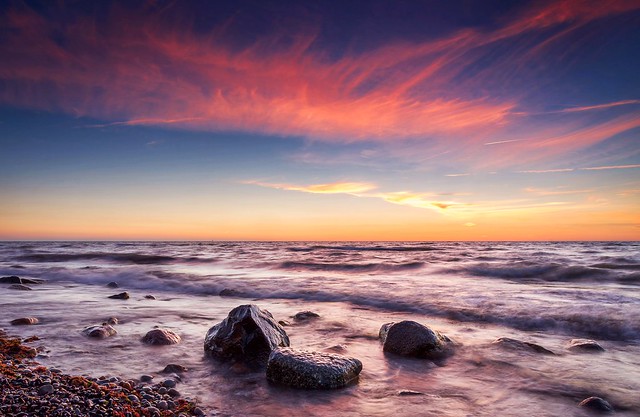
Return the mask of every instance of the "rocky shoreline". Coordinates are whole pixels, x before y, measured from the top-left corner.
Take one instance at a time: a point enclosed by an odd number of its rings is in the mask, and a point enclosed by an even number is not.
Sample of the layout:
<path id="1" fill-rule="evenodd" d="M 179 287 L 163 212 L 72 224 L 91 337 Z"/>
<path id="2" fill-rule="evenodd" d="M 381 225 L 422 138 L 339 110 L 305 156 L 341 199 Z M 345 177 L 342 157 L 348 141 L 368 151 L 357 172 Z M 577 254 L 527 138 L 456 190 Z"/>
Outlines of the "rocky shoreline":
<path id="1" fill-rule="evenodd" d="M 50 369 L 41 365 L 34 360 L 38 350 L 26 344 L 38 340 L 37 337 L 21 340 L 10 336 L 4 331 L 0 329 L 0 415 L 22 416 L 77 417 L 85 416 L 96 417 L 105 415 L 127 417 L 170 417 L 204 416 L 206 414 L 193 402 L 179 397 L 177 390 L 168 387 L 168 383 L 151 384 L 133 380 L 125 380 L 115 377 L 107 377 L 93 378 L 68 375 L 55 368 Z"/>

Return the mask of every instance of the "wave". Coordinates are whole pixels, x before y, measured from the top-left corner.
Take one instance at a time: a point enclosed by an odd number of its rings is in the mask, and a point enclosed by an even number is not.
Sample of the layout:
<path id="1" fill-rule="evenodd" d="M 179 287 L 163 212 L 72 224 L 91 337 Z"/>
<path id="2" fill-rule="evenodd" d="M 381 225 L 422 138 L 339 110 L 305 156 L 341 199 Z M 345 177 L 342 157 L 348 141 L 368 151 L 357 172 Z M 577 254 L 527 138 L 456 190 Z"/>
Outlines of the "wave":
<path id="1" fill-rule="evenodd" d="M 360 264 L 350 263 L 323 263 L 309 262 L 288 261 L 280 263 L 278 268 L 282 269 L 291 270 L 323 271 L 328 272 L 391 272 L 418 269 L 424 266 L 424 262 L 413 262 L 396 264 L 378 263 L 364 263 Z"/>
<path id="2" fill-rule="evenodd" d="M 347 251 L 372 252 L 417 252 L 438 251 L 444 249 L 433 246 L 385 246 L 381 245 L 363 246 L 341 245 L 315 245 L 307 247 L 291 247 L 285 248 L 291 252 L 310 252 L 324 250 Z"/>
<path id="3" fill-rule="evenodd" d="M 562 281 L 560 282 L 570 281 L 591 280 L 601 278 L 606 278 L 610 276 L 610 271 L 600 268 L 580 266 L 575 265 L 571 266 L 567 266 L 556 263 L 541 264 L 525 262 L 518 262 L 513 264 L 503 265 L 498 265 L 486 263 L 482 263 L 462 268 L 451 270 L 449 272 L 459 273 L 460 272 L 467 273 L 475 276 L 519 280 Z"/>
<path id="4" fill-rule="evenodd" d="M 191 257 L 184 258 L 164 255 L 154 255 L 135 253 L 89 252 L 91 253 L 38 253 L 21 255 L 15 258 L 22 261 L 45 263 L 53 263 L 86 260 L 103 260 L 111 262 L 143 265 L 154 264 L 166 264 L 176 262 L 185 262 L 189 263 L 198 262 L 214 262 L 214 259 Z"/>

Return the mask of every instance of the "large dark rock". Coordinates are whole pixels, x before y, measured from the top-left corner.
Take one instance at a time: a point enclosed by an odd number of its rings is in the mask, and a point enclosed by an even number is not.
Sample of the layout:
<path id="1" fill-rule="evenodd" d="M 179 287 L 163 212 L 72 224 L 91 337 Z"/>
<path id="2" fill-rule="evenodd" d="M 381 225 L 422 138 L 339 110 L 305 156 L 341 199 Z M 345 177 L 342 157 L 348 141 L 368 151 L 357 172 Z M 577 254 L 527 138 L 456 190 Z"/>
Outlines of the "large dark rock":
<path id="1" fill-rule="evenodd" d="M 575 352 L 583 352 L 594 353 L 603 352 L 606 350 L 599 344 L 595 340 L 586 339 L 572 339 L 567 346 L 568 349 Z"/>
<path id="2" fill-rule="evenodd" d="M 170 345 L 179 343 L 181 340 L 180 336 L 171 330 L 167 329 L 155 329 L 150 331 L 142 338 L 142 342 L 146 344 L 155 345 Z"/>
<path id="3" fill-rule="evenodd" d="M 553 355 L 555 353 L 539 345 L 530 342 L 526 342 L 515 339 L 503 337 L 492 342 L 493 345 L 501 347 L 507 349 L 511 350 L 528 351 L 545 354 Z"/>
<path id="4" fill-rule="evenodd" d="M 107 324 L 103 324 L 101 325 L 91 326 L 84 329 L 82 332 L 84 335 L 93 338 L 97 338 L 102 339 L 107 338 L 118 333 L 114 328 Z"/>
<path id="5" fill-rule="evenodd" d="M 278 347 L 288 347 L 290 343 L 285 330 L 275 320 L 270 312 L 261 309 L 255 305 L 242 305 L 231 310 L 227 318 L 209 329 L 205 338 L 204 347 L 205 352 L 212 356 L 224 359 L 241 359 L 250 363 L 265 364 L 271 352 Z"/>
<path id="6" fill-rule="evenodd" d="M 266 374 L 268 380 L 277 383 L 304 389 L 332 389 L 342 387 L 357 379 L 362 369 L 362 363 L 357 359 L 335 354 L 294 350 L 290 348 L 277 348 L 270 354 L 267 365 Z"/>
<path id="7" fill-rule="evenodd" d="M 582 401 L 578 404 L 580 407 L 587 408 L 591 410 L 601 412 L 605 412 L 609 413 L 614 411 L 613 407 L 605 400 L 599 397 L 589 397 Z"/>
<path id="8" fill-rule="evenodd" d="M 414 321 L 403 321 L 396 323 L 393 322 L 384 324 L 381 328 L 379 333 L 379 337 L 383 343 L 383 351 L 408 356 L 431 359 L 441 359 L 453 353 L 454 342 L 451 339 L 437 331 Z"/>

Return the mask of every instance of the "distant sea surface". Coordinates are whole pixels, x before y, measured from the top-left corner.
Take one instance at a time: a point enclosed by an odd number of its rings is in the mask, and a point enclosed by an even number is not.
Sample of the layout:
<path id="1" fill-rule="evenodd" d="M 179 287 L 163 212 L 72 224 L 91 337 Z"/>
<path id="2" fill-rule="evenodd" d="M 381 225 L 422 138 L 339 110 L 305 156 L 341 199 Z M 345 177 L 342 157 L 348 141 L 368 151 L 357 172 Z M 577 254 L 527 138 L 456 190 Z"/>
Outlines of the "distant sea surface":
<path id="1" fill-rule="evenodd" d="M 592 394 L 607 399 L 621 415 L 640 416 L 640 273 L 640 242 L 0 242 L 0 274 L 47 280 L 24 293 L 0 287 L 1 327 L 23 336 L 37 334 L 48 351 L 38 360 L 67 372 L 96 376 L 110 374 L 131 378 L 157 373 L 165 364 L 178 362 L 190 368 L 179 388 L 183 395 L 198 399 L 202 406 L 220 415 L 305 415 L 572 416 L 588 415 L 575 404 Z M 311 310 L 321 314 L 320 320 L 286 327 L 294 348 L 329 351 L 341 344 L 342 354 L 359 358 L 365 365 L 358 384 L 336 391 L 300 391 L 268 384 L 263 375 L 204 358 L 202 345 L 207 329 L 223 319 L 232 307 L 250 302 L 268 310 L 279 320 L 289 320 L 298 311 Z M 454 355 L 443 363 L 385 355 L 376 337 L 382 323 L 412 319 L 442 331 L 461 344 Z M 139 338 L 155 326 L 171 327 L 184 337 L 179 345 L 159 348 L 142 345 Z M 83 337 L 80 330 L 114 315 L 120 319 L 117 336 L 97 341 Z M 502 336 L 542 345 L 557 355 L 506 349 L 491 343 Z M 576 353 L 567 349 L 567 343 L 573 338 L 593 338 L 607 350 L 599 354 Z M 37 316 L 42 323 L 26 327 L 8 326 L 11 318 Z M 111 300 L 107 296 L 128 290 L 131 300 Z M 420 395 L 397 395 L 402 390 L 413 390 Z M 121 288 L 111 289 L 105 285 L 114 280 Z"/>

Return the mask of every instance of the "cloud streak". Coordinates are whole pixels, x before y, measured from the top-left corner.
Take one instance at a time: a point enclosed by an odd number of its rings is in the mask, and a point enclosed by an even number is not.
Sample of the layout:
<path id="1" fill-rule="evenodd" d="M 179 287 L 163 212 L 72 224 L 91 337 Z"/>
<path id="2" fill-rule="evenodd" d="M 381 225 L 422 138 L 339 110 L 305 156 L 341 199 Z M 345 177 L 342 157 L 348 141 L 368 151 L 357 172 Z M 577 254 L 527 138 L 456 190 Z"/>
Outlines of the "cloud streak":
<path id="1" fill-rule="evenodd" d="M 503 77 L 504 68 L 496 65 L 473 77 L 464 77 L 464 71 L 491 54 L 494 47 L 530 33 L 540 36 L 562 24 L 568 32 L 589 22 L 637 8 L 633 1 L 598 4 L 582 1 L 562 1 L 534 7 L 523 11 L 493 31 L 463 29 L 444 37 L 416 43 L 398 42 L 330 59 L 327 52 L 313 48 L 318 35 L 312 30 L 295 32 L 287 47 L 274 47 L 290 37 L 290 33 L 275 33 L 239 50 L 225 43 L 225 24 L 206 35 L 189 33 L 167 25 L 155 15 L 114 7 L 109 14 L 109 23 L 99 29 L 95 20 L 83 16 L 62 27 L 54 27 L 41 15 L 32 10 L 10 10 L 0 21 L 9 30 L 0 48 L 0 57 L 4 63 L 0 69 L 0 103 L 50 110 L 114 121 L 97 126 L 140 125 L 169 125 L 179 128 L 213 131 L 242 131 L 345 142 L 363 140 L 395 140 L 438 137 L 447 140 L 464 137 L 468 139 L 497 131 L 510 124 L 518 99 L 491 97 L 487 94 L 469 94 L 464 91 L 481 91 L 483 81 Z M 568 134 L 566 141 L 582 146 L 602 139 L 602 135 L 591 140 Z M 568 109 L 572 112 L 636 103 L 632 100 L 605 105 Z M 521 63 L 533 58 L 530 49 L 513 50 Z M 552 30 L 544 39 L 553 44 Z M 511 142 L 505 140 L 484 143 L 488 145 Z M 63 41 L 50 36 L 54 31 Z"/>

